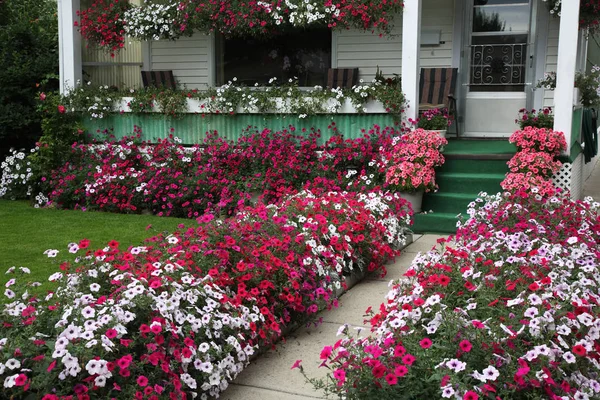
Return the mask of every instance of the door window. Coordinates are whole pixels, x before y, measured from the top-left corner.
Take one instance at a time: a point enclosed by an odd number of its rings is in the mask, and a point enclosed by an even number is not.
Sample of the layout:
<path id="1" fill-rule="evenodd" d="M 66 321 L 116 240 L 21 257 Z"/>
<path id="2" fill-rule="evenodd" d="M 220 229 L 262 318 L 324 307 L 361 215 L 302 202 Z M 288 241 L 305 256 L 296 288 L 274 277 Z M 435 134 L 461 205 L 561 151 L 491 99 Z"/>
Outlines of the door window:
<path id="1" fill-rule="evenodd" d="M 527 45 L 529 33 L 530 9 L 529 1 L 519 0 L 474 0 L 473 15 L 471 30 L 470 61 L 470 77 L 469 82 L 470 90 L 480 92 L 500 91 L 507 92 L 524 92 L 527 61 Z"/>

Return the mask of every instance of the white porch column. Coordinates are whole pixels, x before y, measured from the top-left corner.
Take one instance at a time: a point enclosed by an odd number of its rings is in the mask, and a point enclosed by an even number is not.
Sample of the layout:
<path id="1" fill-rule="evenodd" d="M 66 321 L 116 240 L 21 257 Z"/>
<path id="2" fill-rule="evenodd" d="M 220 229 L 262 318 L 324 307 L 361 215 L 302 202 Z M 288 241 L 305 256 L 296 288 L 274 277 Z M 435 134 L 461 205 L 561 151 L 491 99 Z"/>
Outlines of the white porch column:
<path id="1" fill-rule="evenodd" d="M 579 16 L 580 0 L 569 0 L 569 6 L 562 6 L 560 21 L 557 68 L 556 79 L 556 88 L 554 92 L 554 130 L 564 132 L 568 148 L 566 154 L 570 154 L 570 149 L 572 130 L 573 111 L 574 97 L 574 86 L 577 57 L 579 25 Z"/>
<path id="2" fill-rule="evenodd" d="M 81 80 L 82 76 L 81 37 L 74 24 L 78 20 L 77 11 L 80 7 L 80 0 L 58 0 L 59 45 L 60 90 L 61 94 L 76 86 L 77 82 Z"/>
<path id="3" fill-rule="evenodd" d="M 420 67 L 419 62 L 421 23 L 422 0 L 406 0 L 404 3 L 402 33 L 402 67 L 401 71 L 402 89 L 408 104 L 406 111 L 406 117 L 415 120 L 418 116 Z"/>

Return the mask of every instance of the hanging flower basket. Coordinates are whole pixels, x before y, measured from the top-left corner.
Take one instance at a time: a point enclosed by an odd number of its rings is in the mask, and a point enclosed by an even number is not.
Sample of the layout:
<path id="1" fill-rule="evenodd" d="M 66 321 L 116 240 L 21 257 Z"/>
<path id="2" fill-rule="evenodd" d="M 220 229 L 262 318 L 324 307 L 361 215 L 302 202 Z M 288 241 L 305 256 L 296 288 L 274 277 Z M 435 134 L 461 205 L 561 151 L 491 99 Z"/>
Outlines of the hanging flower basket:
<path id="1" fill-rule="evenodd" d="M 172 0 L 166 1 L 145 1 L 141 6 L 131 5 L 128 0 L 96 0 L 89 9 L 79 11 L 81 19 L 80 30 L 83 37 L 90 43 L 116 51 L 121 47 L 125 35 L 142 40 L 175 39 L 183 35 L 190 35 L 194 32 L 201 32 L 207 34 L 218 32 L 226 36 L 249 37 L 274 35 L 286 28 L 305 28 L 309 26 L 326 26 L 331 29 L 343 29 L 356 28 L 386 34 L 390 33 L 392 27 L 391 20 L 402 12 L 403 4 L 402 0 L 389 0 L 381 2 L 373 2 L 365 0 L 313 1 L 299 0 L 247 2 L 221 1 L 210 0 L 205 2 Z"/>
<path id="2" fill-rule="evenodd" d="M 591 33 L 595 33 L 600 31 L 600 0 L 582 0 L 580 3 L 580 10 L 579 14 L 580 24 L 580 29 L 584 30 L 587 29 Z M 551 14 L 557 17 L 560 17 L 563 0 L 544 0 L 547 4 Z"/>

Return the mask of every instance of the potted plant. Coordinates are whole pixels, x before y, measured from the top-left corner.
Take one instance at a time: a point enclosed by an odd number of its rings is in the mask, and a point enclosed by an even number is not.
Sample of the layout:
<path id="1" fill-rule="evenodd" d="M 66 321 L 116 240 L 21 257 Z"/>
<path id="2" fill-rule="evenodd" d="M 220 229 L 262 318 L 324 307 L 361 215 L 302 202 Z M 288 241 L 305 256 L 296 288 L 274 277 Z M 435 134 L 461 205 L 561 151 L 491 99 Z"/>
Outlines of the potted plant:
<path id="1" fill-rule="evenodd" d="M 442 137 L 446 137 L 447 129 L 451 124 L 451 119 L 448 113 L 447 108 L 433 108 L 435 109 L 427 110 L 423 111 L 420 118 L 417 121 L 417 128 L 423 129 L 423 130 L 436 132 L 438 134 Z"/>
<path id="2" fill-rule="evenodd" d="M 519 125 L 520 129 L 522 130 L 526 127 L 543 128 L 552 129 L 554 124 L 554 117 L 552 113 L 552 109 L 549 107 L 536 111 L 535 109 L 529 110 L 523 108 L 519 110 L 519 115 L 517 119 L 515 119 L 515 123 Z"/>
<path id="3" fill-rule="evenodd" d="M 448 142 L 445 138 L 438 135 L 434 135 L 423 129 L 417 129 L 402 136 L 394 146 L 390 155 L 389 166 L 386 172 L 385 184 L 391 189 L 400 192 L 401 197 L 410 202 L 415 213 L 421 211 L 422 200 L 424 192 L 436 191 L 438 187 L 435 180 L 435 168 L 444 164 L 445 160 L 440 150 Z"/>
<path id="4" fill-rule="evenodd" d="M 593 65 L 589 73 L 577 72 L 575 76 L 574 89 L 574 105 L 579 104 L 583 105 L 585 107 L 591 107 L 600 104 L 600 66 Z M 556 87 L 556 72 L 545 73 L 544 78 L 538 81 L 536 87 L 554 91 Z"/>

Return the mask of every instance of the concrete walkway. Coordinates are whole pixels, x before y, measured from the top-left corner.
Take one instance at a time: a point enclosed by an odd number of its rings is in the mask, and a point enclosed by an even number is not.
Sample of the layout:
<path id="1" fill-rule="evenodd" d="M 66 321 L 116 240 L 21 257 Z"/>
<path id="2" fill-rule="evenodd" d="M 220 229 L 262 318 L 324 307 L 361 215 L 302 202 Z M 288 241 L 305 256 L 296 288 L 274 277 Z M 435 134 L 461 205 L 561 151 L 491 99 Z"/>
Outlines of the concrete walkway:
<path id="1" fill-rule="evenodd" d="M 321 363 L 319 356 L 323 346 L 332 345 L 340 338 L 336 336 L 339 327 L 345 323 L 350 324 L 351 328 L 363 328 L 363 332 L 369 332 L 365 326 L 363 314 L 369 306 L 378 309 L 389 289 L 388 284 L 391 280 L 401 278 L 418 252 L 425 252 L 437 245 L 437 239 L 447 236 L 433 235 L 415 235 L 414 242 L 405 248 L 393 264 L 387 266 L 388 273 L 385 278 L 368 277 L 340 297 L 338 309 L 322 312 L 323 323 L 315 327 L 301 328 L 287 336 L 286 342 L 278 345 L 276 351 L 270 351 L 260 356 L 245 369 L 220 397 L 227 400 L 286 400 L 319 399 L 325 398 L 323 393 L 315 390 L 310 384 L 306 383 L 301 373 L 297 370 L 290 370 L 296 360 L 302 360 L 302 365 L 308 376 L 317 378 L 326 376 L 327 368 L 317 368 Z"/>

